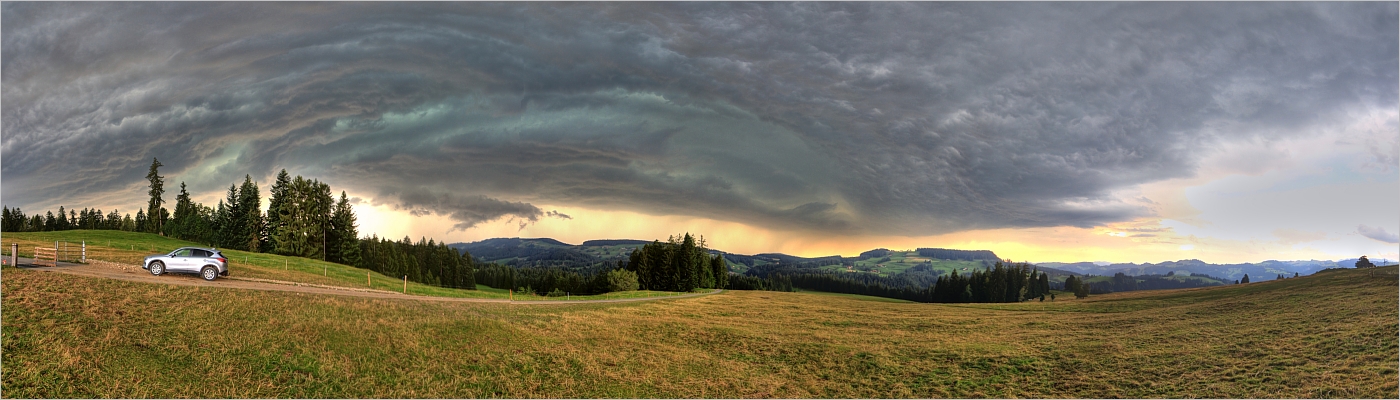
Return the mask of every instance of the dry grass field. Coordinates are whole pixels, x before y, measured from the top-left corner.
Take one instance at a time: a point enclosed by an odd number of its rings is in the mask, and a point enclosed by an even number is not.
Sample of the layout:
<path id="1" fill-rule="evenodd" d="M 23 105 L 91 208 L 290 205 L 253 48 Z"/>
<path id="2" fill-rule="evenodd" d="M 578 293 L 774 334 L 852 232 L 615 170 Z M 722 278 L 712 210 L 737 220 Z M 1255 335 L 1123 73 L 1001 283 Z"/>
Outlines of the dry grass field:
<path id="1" fill-rule="evenodd" d="M 878 302 L 821 294 L 731 291 L 719 295 L 636 304 L 539 305 L 463 304 L 144 284 L 8 268 L 3 272 L 3 393 L 5 397 L 725 397 L 1036 397 L 1397 398 L 1397 309 L 1396 268 L 1328 272 L 1309 277 L 1216 288 L 1107 295 L 1080 300 L 1002 305 L 944 305 Z"/>

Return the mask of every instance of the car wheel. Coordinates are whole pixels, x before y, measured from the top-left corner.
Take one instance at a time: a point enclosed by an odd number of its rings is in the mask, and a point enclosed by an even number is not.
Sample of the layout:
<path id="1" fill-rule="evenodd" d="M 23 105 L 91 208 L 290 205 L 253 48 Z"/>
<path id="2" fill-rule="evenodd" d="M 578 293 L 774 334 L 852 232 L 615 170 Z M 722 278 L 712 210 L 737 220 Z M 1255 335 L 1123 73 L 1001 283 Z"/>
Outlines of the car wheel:
<path id="1" fill-rule="evenodd" d="M 207 281 L 213 281 L 217 278 L 218 274 L 217 268 L 210 266 L 205 266 L 201 272 L 202 277 Z"/>
<path id="2" fill-rule="evenodd" d="M 160 276 L 165 270 L 165 267 L 162 261 L 155 261 L 150 264 L 149 269 L 152 275 Z"/>

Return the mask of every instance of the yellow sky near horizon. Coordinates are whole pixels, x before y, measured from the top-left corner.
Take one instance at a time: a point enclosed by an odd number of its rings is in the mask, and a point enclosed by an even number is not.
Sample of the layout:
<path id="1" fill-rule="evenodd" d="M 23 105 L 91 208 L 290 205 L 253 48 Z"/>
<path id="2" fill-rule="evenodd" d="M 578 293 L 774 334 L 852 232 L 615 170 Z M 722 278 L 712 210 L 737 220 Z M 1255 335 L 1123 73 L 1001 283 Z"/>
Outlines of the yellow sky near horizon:
<path id="1" fill-rule="evenodd" d="M 1057 227 L 979 230 L 918 237 L 892 236 L 853 236 L 785 231 L 755 227 L 739 223 L 681 216 L 654 216 L 626 211 L 605 211 L 547 205 L 540 208 L 559 210 L 573 219 L 545 218 L 520 228 L 517 221 L 501 220 L 481 224 L 465 231 L 448 232 L 453 222 L 433 216 L 416 217 L 391 208 L 363 203 L 355 207 L 363 234 L 375 233 L 382 237 L 397 239 L 407 235 L 416 240 L 422 236 L 455 242 L 468 242 L 498 237 L 551 238 L 572 244 L 595 239 L 614 239 L 665 240 L 667 236 L 684 232 L 703 235 L 711 248 L 739 254 L 774 252 L 806 257 L 837 255 L 850 256 L 875 248 L 906 249 L 933 247 L 972 250 L 992 250 L 1002 257 L 1018 261 L 1047 262 L 1107 261 L 1140 263 L 1196 259 L 1214 263 L 1239 263 L 1281 260 L 1336 259 L 1342 257 L 1306 246 L 1298 247 L 1258 241 L 1243 241 L 1184 236 L 1163 227 L 1160 220 L 1146 219 L 1100 228 Z M 1369 255 L 1395 259 L 1397 254 L 1378 251 Z"/>

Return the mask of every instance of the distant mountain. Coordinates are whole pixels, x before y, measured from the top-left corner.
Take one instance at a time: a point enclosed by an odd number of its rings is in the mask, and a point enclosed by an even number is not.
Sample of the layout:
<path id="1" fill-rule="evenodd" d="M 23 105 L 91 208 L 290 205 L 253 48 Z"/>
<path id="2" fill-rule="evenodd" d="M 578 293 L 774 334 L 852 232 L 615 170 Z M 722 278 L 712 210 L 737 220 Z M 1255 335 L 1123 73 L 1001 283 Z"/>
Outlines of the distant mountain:
<path id="1" fill-rule="evenodd" d="M 1242 278 L 1246 274 L 1250 275 L 1252 280 L 1271 279 L 1280 273 L 1292 277 L 1295 273 L 1306 275 L 1328 268 L 1353 268 L 1356 259 L 1334 261 L 1318 260 L 1296 261 L 1283 261 L 1271 260 L 1258 263 L 1228 264 L 1212 264 L 1193 259 L 1157 263 L 1119 263 L 1104 265 L 1099 265 L 1089 262 L 1066 263 L 1056 262 L 1041 262 L 1036 265 L 1084 274 L 1108 276 L 1121 272 L 1127 275 L 1164 275 L 1171 271 L 1180 274 L 1193 273 L 1204 274 L 1230 281 Z"/>
<path id="2" fill-rule="evenodd" d="M 780 253 L 760 253 L 753 256 L 755 258 L 766 259 L 771 262 L 801 263 L 818 262 L 841 263 L 842 257 L 837 255 L 811 258 L 787 255 Z"/>
<path id="3" fill-rule="evenodd" d="M 919 256 L 945 260 L 968 260 L 973 261 L 977 260 L 998 261 L 1002 260 L 996 254 L 989 250 L 961 250 L 934 248 L 920 248 L 915 250 Z"/>
<path id="4" fill-rule="evenodd" d="M 559 267 L 571 269 L 594 267 L 600 267 L 606 260 L 594 254 L 580 250 L 581 246 L 575 246 L 549 238 L 495 238 L 469 243 L 455 243 L 447 245 L 459 252 L 466 251 L 477 261 L 490 262 L 497 262 L 508 265 L 526 267 Z"/>
<path id="5" fill-rule="evenodd" d="M 771 264 L 783 264 L 840 270 L 879 267 L 879 272 L 885 274 L 897 273 L 906 269 L 921 270 L 969 273 L 973 269 L 984 268 L 1001 259 L 994 252 L 987 250 L 964 250 L 933 248 L 919 248 L 912 252 L 879 248 L 861 253 L 858 257 L 844 257 L 837 255 L 818 257 L 801 257 L 781 253 L 735 254 L 712 249 L 711 254 L 724 254 L 733 271 L 741 273 L 755 267 Z M 461 251 L 467 251 L 478 261 L 491 262 L 520 267 L 559 267 L 571 269 L 588 269 L 611 268 L 619 261 L 627 259 L 631 251 L 653 242 L 648 240 L 616 239 L 590 240 L 574 246 L 551 238 L 494 238 L 470 243 L 455 243 L 448 246 Z M 1280 274 L 1291 276 L 1295 273 L 1306 275 L 1328 268 L 1353 268 L 1357 259 L 1337 260 L 1278 261 L 1273 260 L 1256 263 L 1230 264 L 1213 264 L 1193 259 L 1155 263 L 1122 263 L 1103 265 L 1087 262 L 1066 263 L 1060 262 L 1041 262 L 1035 264 L 1056 279 L 1069 274 L 1111 276 L 1120 272 L 1131 276 L 1203 274 L 1229 282 L 1250 274 L 1251 280 L 1270 279 Z M 1371 260 L 1379 265 L 1395 262 L 1385 260 Z"/>
<path id="6" fill-rule="evenodd" d="M 491 262 L 520 267 L 562 267 L 571 269 L 586 268 L 607 268 L 622 260 L 626 260 L 631 251 L 653 242 L 646 240 L 620 239 L 588 240 L 579 245 L 572 245 L 550 238 L 494 238 L 470 243 L 452 243 L 449 247 L 470 253 L 478 262 Z M 859 263 L 882 263 L 886 270 L 893 268 L 897 270 L 914 266 L 918 261 L 890 263 L 886 261 L 861 261 L 894 256 L 902 260 L 906 257 L 915 257 L 914 252 L 897 252 L 882 248 L 861 253 L 860 257 L 850 258 L 837 255 L 817 257 L 802 257 L 779 253 L 762 253 L 751 255 L 735 254 L 712 249 L 711 254 L 723 254 L 734 272 L 744 272 L 751 268 L 768 264 L 782 264 L 816 266 L 853 266 Z M 999 260 L 993 252 L 985 250 L 974 251 L 931 248 L 921 248 L 916 251 L 920 256 L 930 259 L 984 261 L 994 262 Z"/>
<path id="7" fill-rule="evenodd" d="M 607 240 L 589 240 L 584 242 L 579 246 L 643 246 L 652 243 L 651 241 L 625 239 L 615 240 L 609 239 Z"/>
<path id="8" fill-rule="evenodd" d="M 454 248 L 467 246 L 478 247 L 502 247 L 537 244 L 540 245 L 561 246 L 566 247 L 573 246 L 551 238 L 493 238 L 476 242 L 466 243 L 457 243 L 449 244 L 449 246 Z"/>
<path id="9" fill-rule="evenodd" d="M 879 248 L 860 253 L 857 258 L 862 260 L 867 259 L 874 258 L 878 258 L 887 256 L 893 253 L 891 250 L 883 248 Z"/>

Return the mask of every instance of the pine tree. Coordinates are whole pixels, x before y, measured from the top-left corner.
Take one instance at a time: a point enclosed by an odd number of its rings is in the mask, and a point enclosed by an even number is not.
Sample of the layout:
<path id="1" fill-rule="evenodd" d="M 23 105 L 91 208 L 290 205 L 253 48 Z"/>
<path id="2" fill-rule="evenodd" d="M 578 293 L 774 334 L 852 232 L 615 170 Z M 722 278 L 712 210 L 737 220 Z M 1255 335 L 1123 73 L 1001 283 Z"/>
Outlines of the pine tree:
<path id="1" fill-rule="evenodd" d="M 729 277 L 729 273 L 726 261 L 722 254 L 716 254 L 710 262 L 710 266 L 713 271 L 712 273 L 715 279 L 715 283 L 714 288 L 722 289 L 728 287 Z"/>
<path id="2" fill-rule="evenodd" d="M 239 235 L 234 238 L 242 249 L 253 252 L 258 252 L 265 239 L 263 219 L 261 209 L 260 191 L 249 175 L 245 175 L 245 180 L 240 186 L 237 193 L 238 199 L 239 211 L 234 222 L 242 227 L 238 230 Z"/>
<path id="3" fill-rule="evenodd" d="M 282 229 L 286 226 L 286 222 L 282 219 L 284 215 L 283 210 L 283 206 L 287 201 L 290 188 L 292 181 L 286 170 L 282 169 L 277 176 L 275 181 L 270 188 L 269 207 L 266 212 L 266 235 L 268 240 L 263 251 L 272 252 L 276 246 L 276 240 Z"/>
<path id="4" fill-rule="evenodd" d="M 1250 282 L 1248 274 L 1246 274 L 1240 279 L 1240 283 L 1245 284 L 1249 283 Z"/>
<path id="5" fill-rule="evenodd" d="M 145 210 L 139 210 L 135 218 L 135 230 L 139 232 L 148 232 L 148 219 L 145 213 Z M 53 220 L 52 213 L 47 213 L 47 223 L 51 226 Z"/>
<path id="6" fill-rule="evenodd" d="M 335 261 L 349 265 L 354 265 L 360 263 L 359 244 L 355 215 L 346 194 L 343 190 L 340 199 L 336 205 L 332 223 L 336 237 L 334 249 Z"/>
<path id="7" fill-rule="evenodd" d="M 161 210 L 163 203 L 162 197 L 164 192 L 163 185 L 163 177 L 159 176 L 158 167 L 164 166 L 154 157 L 146 178 L 150 183 L 148 194 L 150 197 L 145 215 L 150 221 L 147 222 L 144 231 L 151 233 L 163 233 L 163 222 L 161 219 Z"/>
<path id="8" fill-rule="evenodd" d="M 180 184 L 180 191 L 177 197 L 177 203 L 171 220 L 169 226 L 169 236 L 179 239 L 188 240 L 195 240 L 192 236 L 191 228 L 194 224 L 192 219 L 197 217 L 195 207 L 186 188 L 186 184 L 182 181 Z"/>
<path id="9" fill-rule="evenodd" d="M 242 239 L 247 237 L 246 225 L 241 222 L 243 211 L 237 185 L 231 184 L 225 198 L 220 204 L 220 211 L 217 215 L 217 242 L 219 247 L 242 250 L 246 250 L 246 242 Z"/>
<path id="10" fill-rule="evenodd" d="M 1089 284 L 1080 283 L 1074 292 L 1076 298 L 1084 298 L 1088 297 L 1090 290 Z"/>

